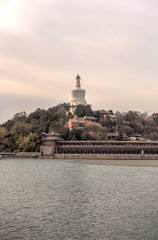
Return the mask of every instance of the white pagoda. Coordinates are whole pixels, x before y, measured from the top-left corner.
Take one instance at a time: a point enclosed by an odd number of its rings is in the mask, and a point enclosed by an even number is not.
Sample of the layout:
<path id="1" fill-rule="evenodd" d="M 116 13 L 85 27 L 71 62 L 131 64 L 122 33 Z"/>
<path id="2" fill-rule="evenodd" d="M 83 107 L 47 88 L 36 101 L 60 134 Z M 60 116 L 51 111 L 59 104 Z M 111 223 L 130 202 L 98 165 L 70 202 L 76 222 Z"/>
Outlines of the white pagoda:
<path id="1" fill-rule="evenodd" d="M 78 105 L 82 105 L 86 106 L 87 104 L 85 97 L 86 92 L 85 90 L 81 88 L 81 84 L 80 81 L 81 79 L 78 73 L 76 79 L 76 84 L 74 89 L 72 90 L 71 91 L 71 98 L 69 102 L 70 106 L 70 112 L 73 114 L 77 106 Z"/>

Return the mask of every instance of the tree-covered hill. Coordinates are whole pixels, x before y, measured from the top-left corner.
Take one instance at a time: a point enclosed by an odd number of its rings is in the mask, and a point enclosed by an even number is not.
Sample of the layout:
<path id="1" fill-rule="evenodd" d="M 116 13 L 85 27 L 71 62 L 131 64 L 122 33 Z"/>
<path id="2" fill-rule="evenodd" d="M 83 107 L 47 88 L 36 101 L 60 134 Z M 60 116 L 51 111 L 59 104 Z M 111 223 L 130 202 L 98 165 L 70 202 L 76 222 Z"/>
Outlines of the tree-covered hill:
<path id="1" fill-rule="evenodd" d="M 71 116 L 71 114 L 67 115 L 66 110 L 67 104 L 61 104 L 47 110 L 39 109 L 32 113 L 27 116 L 26 112 L 17 113 L 11 120 L 9 120 L 0 126 L 0 152 L 7 151 L 5 152 L 34 151 L 39 151 L 41 140 L 41 132 L 49 132 L 53 130 L 61 133 L 66 140 L 67 131 L 69 134 L 69 129 L 65 128 L 65 123 Z"/>
<path id="2" fill-rule="evenodd" d="M 39 151 L 41 142 L 41 136 L 42 132 L 49 132 L 54 131 L 60 133 L 62 138 L 66 140 L 105 140 L 108 133 L 113 133 L 118 132 L 118 140 L 121 140 L 122 134 L 126 134 L 131 137 L 134 134 L 140 134 L 143 138 L 153 140 L 158 140 L 158 113 L 155 113 L 150 116 L 147 115 L 147 113 L 141 113 L 134 111 L 130 111 L 126 113 L 121 113 L 117 112 L 113 115 L 113 119 L 108 116 L 104 118 L 100 116 L 100 111 L 92 111 L 91 106 L 78 106 L 76 109 L 75 115 L 79 117 L 89 116 L 93 116 L 97 118 L 97 122 L 93 123 L 89 121 L 82 130 L 74 129 L 70 131 L 67 125 L 68 120 L 74 116 L 70 113 L 68 113 L 69 105 L 64 103 L 56 106 L 47 110 L 42 109 L 38 109 L 32 113 L 28 115 L 24 112 L 18 113 L 11 119 L 6 122 L 0 126 L 0 152 L 24 152 Z"/>

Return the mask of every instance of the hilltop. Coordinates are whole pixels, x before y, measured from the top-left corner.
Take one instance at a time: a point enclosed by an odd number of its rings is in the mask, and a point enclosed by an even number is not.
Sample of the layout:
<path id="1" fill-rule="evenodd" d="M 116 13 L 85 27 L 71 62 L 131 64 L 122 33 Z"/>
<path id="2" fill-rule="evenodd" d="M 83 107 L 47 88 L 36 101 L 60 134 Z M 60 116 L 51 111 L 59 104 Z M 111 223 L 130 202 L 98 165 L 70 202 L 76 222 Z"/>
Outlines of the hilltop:
<path id="1" fill-rule="evenodd" d="M 44 132 L 49 132 L 54 131 L 60 133 L 62 138 L 65 140 L 107 140 L 107 136 L 115 136 L 116 140 L 123 140 L 124 136 L 132 137 L 133 136 L 138 136 L 142 138 L 142 140 L 158 140 L 158 113 L 154 113 L 150 116 L 146 113 L 142 113 L 134 111 L 130 111 L 126 113 L 122 113 L 118 112 L 114 113 L 111 110 L 107 111 L 103 110 L 93 111 L 90 106 L 83 106 L 79 105 L 76 109 L 75 114 L 76 117 L 82 118 L 86 116 L 94 116 L 96 120 L 95 122 L 87 121 L 85 125 L 81 129 L 73 128 L 71 131 L 68 127 L 68 121 L 74 117 L 69 111 L 69 105 L 65 103 L 56 106 L 47 110 L 42 109 L 38 108 L 37 110 L 33 112 L 28 115 L 24 112 L 19 113 L 15 114 L 13 118 L 0 125 L 0 152 L 24 152 L 39 151 L 41 142 L 41 134 Z"/>

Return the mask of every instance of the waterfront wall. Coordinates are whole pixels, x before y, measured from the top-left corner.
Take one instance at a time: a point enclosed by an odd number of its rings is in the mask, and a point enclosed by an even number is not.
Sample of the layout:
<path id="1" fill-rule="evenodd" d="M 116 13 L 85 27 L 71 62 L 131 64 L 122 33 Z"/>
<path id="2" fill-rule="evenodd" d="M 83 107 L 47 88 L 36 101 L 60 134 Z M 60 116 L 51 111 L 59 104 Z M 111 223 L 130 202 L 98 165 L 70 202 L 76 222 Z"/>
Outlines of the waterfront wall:
<path id="1" fill-rule="evenodd" d="M 155 155 L 149 154 L 151 155 L 146 154 L 140 155 L 142 154 L 123 154 L 125 155 L 119 154 L 56 154 L 49 156 L 40 156 L 42 155 L 38 152 L 32 153 L 26 153 L 22 152 L 20 153 L 0 153 L 0 156 L 2 156 L 2 159 L 15 159 L 20 158 L 18 159 L 28 158 L 47 159 L 86 159 L 94 159 L 98 160 L 105 159 L 109 159 L 113 160 L 118 159 L 142 160 L 151 160 L 153 159 L 158 160 L 158 154 L 153 154 Z"/>
<path id="2" fill-rule="evenodd" d="M 18 153 L 0 153 L 1 158 L 39 158 L 41 154 L 40 152 L 22 152 Z"/>
<path id="3" fill-rule="evenodd" d="M 53 156 L 40 156 L 40 158 L 47 159 L 99 159 L 97 160 L 105 159 L 109 159 L 113 160 L 118 159 L 118 160 L 120 159 L 141 160 L 151 160 L 153 159 L 158 160 L 158 155 L 137 155 L 131 154 L 125 155 L 119 154 L 121 155 L 113 154 L 99 155 L 93 154 L 89 155 L 91 154 L 56 154 Z"/>

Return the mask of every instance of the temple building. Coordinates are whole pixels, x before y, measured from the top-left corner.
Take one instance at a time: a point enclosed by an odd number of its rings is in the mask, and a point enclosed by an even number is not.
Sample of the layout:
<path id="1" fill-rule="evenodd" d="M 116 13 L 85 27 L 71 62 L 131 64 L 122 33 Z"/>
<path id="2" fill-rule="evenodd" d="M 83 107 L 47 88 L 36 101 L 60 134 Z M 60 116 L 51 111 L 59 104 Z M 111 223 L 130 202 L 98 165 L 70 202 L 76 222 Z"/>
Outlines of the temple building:
<path id="1" fill-rule="evenodd" d="M 76 109 L 77 105 L 82 105 L 86 106 L 87 104 L 85 97 L 86 92 L 85 90 L 81 88 L 81 81 L 80 83 L 81 78 L 80 77 L 78 73 L 76 79 L 76 84 L 74 89 L 72 90 L 71 91 L 71 98 L 69 102 L 70 106 L 70 111 L 73 115 L 75 110 Z"/>
<path id="2" fill-rule="evenodd" d="M 96 122 L 97 120 L 98 119 L 93 116 L 86 116 L 81 118 L 80 116 L 80 118 L 76 116 L 73 118 L 69 119 L 68 123 L 68 127 L 70 130 L 75 129 L 81 129 L 85 127 L 83 126 L 85 126 L 87 122 Z"/>

